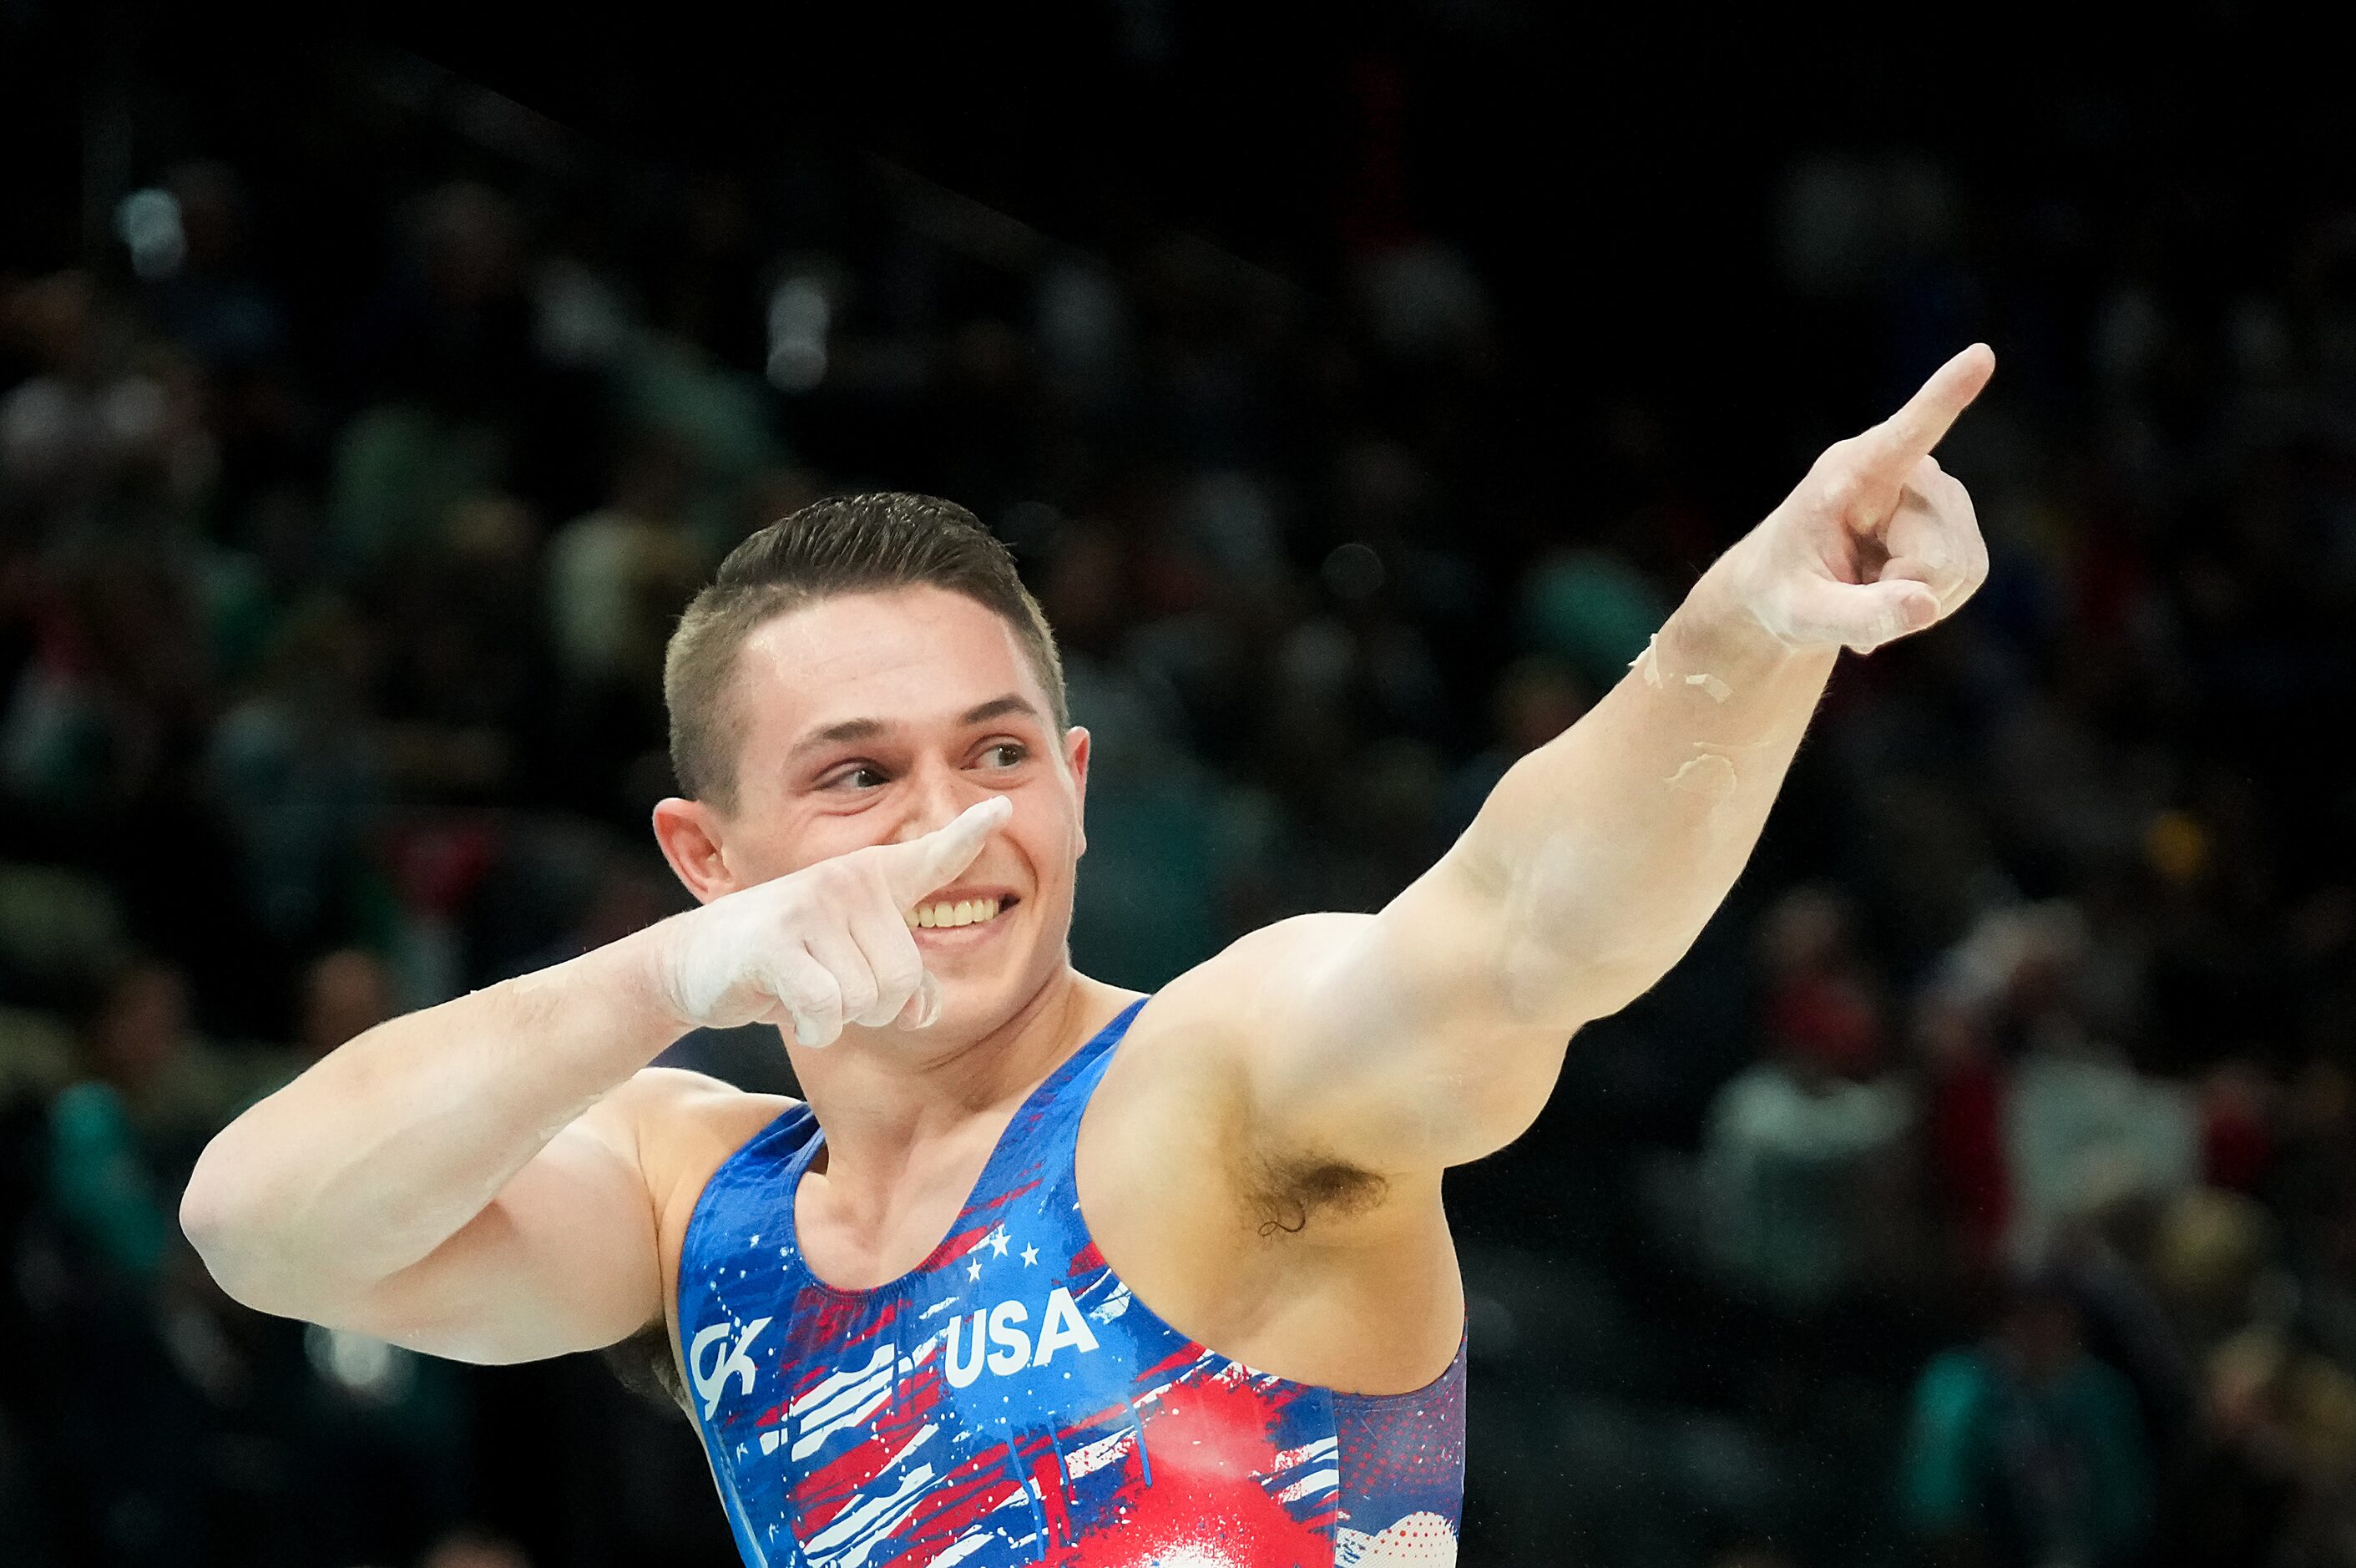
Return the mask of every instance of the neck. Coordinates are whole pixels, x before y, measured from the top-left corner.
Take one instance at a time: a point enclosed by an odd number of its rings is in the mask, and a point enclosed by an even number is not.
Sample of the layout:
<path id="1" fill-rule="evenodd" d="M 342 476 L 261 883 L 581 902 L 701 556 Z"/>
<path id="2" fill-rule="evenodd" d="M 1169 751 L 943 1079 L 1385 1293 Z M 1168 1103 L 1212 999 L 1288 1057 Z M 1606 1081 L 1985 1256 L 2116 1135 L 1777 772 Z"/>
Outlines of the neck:
<path id="1" fill-rule="evenodd" d="M 834 1201 L 851 1208 L 888 1209 L 905 1177 L 922 1180 L 932 1154 L 987 1130 L 994 1133 L 1023 1099 L 1111 1017 L 1131 995 L 1083 976 L 1065 963 L 1010 1016 L 980 1034 L 940 1041 L 895 1030 L 849 1028 L 834 1046 L 817 1051 L 787 1045 L 803 1092 L 825 1133 L 824 1176 Z"/>

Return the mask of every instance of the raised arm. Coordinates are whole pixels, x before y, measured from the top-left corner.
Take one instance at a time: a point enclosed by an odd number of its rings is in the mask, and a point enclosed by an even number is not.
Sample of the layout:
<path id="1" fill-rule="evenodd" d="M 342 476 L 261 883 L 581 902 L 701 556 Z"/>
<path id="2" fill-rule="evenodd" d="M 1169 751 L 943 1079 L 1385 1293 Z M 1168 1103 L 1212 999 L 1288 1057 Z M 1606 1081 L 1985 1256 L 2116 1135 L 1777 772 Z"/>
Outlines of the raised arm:
<path id="1" fill-rule="evenodd" d="M 1521 760 L 1497 787 L 1467 832 L 1436 865 L 1376 916 L 1309 916 L 1251 937 L 1203 971 L 1205 980 L 1251 999 L 1235 1041 L 1250 1102 L 1277 1142 L 1385 1171 L 1432 1168 L 1492 1153 L 1528 1126 L 1550 1092 L 1569 1036 L 1647 991 L 1687 950 L 1745 865 L 1841 648 L 1868 651 L 1953 613 L 1984 580 L 1987 562 L 1967 494 L 1929 454 L 1993 371 L 1992 353 L 1977 345 L 1951 360 L 1889 421 L 1826 450 L 1784 502 L 1709 568 L 1621 682 L 1569 732 Z"/>
<path id="2" fill-rule="evenodd" d="M 1003 799 L 985 802 L 920 839 L 859 850 L 723 897 L 574 960 L 384 1024 L 342 1047 L 224 1130 L 203 1153 L 181 1205 L 182 1225 L 215 1277 L 232 1296 L 260 1310 L 357 1329 L 455 1359 L 509 1362 L 607 1345 L 662 1318 L 657 1218 L 639 1135 L 654 1118 L 729 1112 L 712 1101 L 748 1098 L 699 1075 L 646 1069 L 651 1058 L 690 1027 L 775 1021 L 807 1045 L 827 1045 L 847 1026 L 923 1027 L 937 1017 L 938 998 L 901 912 L 968 866 L 1008 811 Z"/>

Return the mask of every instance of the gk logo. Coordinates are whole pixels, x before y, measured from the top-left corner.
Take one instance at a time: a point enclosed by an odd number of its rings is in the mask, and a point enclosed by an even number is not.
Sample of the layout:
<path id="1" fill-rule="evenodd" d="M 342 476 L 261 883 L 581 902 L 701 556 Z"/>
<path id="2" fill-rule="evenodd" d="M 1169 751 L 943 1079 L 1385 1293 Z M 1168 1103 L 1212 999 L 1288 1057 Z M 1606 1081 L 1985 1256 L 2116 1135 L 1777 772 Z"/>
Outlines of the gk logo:
<path id="1" fill-rule="evenodd" d="M 746 1351 L 772 1318 L 765 1316 L 745 1325 L 732 1345 L 723 1344 L 731 1326 L 724 1322 L 709 1325 L 697 1333 L 689 1350 L 689 1369 L 698 1393 L 703 1399 L 703 1417 L 710 1419 L 732 1373 L 741 1380 L 740 1392 L 749 1395 L 755 1385 L 757 1370 Z M 723 1353 L 712 1358 L 713 1364 L 708 1373 L 705 1369 L 706 1349 L 723 1344 Z"/>

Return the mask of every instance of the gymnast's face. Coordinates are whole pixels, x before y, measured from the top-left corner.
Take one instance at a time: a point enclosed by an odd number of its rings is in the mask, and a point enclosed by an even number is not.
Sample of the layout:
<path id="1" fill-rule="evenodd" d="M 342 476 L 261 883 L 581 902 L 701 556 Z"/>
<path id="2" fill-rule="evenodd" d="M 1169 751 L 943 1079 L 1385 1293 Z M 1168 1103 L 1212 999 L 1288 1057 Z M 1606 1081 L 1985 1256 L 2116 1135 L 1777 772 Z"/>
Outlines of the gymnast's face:
<path id="1" fill-rule="evenodd" d="M 1082 728 L 1056 735 L 1052 705 L 1015 630 L 994 611 L 957 592 L 919 586 L 831 596 L 764 623 L 743 644 L 729 696 L 739 727 L 734 810 L 709 819 L 725 876 L 706 897 L 768 879 L 861 847 L 910 839 L 945 824 L 976 801 L 1004 794 L 1015 809 L 969 868 L 942 891 L 953 901 L 998 899 L 997 916 L 969 925 L 917 931 L 918 949 L 943 989 L 944 1015 L 928 1036 L 949 1046 L 980 1036 L 1011 1017 L 1066 965 L 1076 865 L 1085 845 L 1082 820 L 1089 738 Z"/>

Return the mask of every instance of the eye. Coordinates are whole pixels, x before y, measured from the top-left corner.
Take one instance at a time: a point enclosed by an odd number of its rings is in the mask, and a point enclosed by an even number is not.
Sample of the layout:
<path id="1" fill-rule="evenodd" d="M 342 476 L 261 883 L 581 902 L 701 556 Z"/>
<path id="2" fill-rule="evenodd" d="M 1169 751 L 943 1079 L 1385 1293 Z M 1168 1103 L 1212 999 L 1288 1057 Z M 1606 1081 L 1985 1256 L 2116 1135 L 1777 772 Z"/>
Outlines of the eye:
<path id="1" fill-rule="evenodd" d="M 991 767 L 1009 768 L 1018 766 L 1029 757 L 1029 748 L 1021 743 L 1012 741 L 1002 741 L 991 745 L 982 755 Z"/>
<path id="2" fill-rule="evenodd" d="M 869 763 L 860 763 L 845 768 L 827 779 L 821 787 L 829 789 L 848 789 L 862 790 L 879 788 L 890 780 L 880 768 Z"/>

